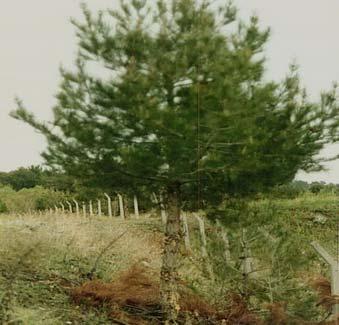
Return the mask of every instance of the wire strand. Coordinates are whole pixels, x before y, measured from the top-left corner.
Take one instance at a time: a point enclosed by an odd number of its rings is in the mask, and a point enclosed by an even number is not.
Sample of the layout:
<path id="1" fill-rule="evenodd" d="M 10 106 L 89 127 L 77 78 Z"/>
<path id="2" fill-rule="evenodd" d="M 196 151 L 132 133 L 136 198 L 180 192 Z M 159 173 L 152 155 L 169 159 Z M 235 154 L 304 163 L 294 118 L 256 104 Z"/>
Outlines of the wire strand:
<path id="1" fill-rule="evenodd" d="M 196 88 L 197 96 L 197 171 L 198 169 L 197 176 L 197 209 L 198 211 L 201 207 L 201 167 L 201 156 L 200 158 L 201 152 L 200 127 L 201 100 L 200 85 L 200 61 L 201 55 L 199 47 L 199 42 L 197 42 L 198 46 L 198 50 L 197 69 L 197 77 L 196 84 L 197 90 Z M 200 16 L 198 12 L 198 31 L 197 36 L 199 37 L 201 21 L 201 14 Z"/>

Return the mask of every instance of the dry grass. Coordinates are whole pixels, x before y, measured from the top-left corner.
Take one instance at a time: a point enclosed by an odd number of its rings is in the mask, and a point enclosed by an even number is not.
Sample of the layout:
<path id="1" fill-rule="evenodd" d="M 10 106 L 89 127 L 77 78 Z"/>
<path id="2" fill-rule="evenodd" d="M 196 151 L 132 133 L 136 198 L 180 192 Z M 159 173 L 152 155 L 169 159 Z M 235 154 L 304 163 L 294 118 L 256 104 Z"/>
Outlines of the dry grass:
<path id="1" fill-rule="evenodd" d="M 156 231 L 149 230 L 142 226 L 147 225 L 147 221 L 121 221 L 118 219 L 110 220 L 107 218 L 98 218 L 92 219 L 66 215 L 48 215 L 42 217 L 37 215 L 13 216 L 1 217 L 0 228 L 0 256 L 5 254 L 9 251 L 13 252 L 17 251 L 21 251 L 20 245 L 28 247 L 38 243 L 42 245 L 40 252 L 53 248 L 68 254 L 72 253 L 80 257 L 91 259 L 99 254 L 107 245 L 114 238 L 125 232 L 127 235 L 121 237 L 118 241 L 107 253 L 106 258 L 109 257 L 114 261 L 118 256 L 120 258 L 119 265 L 115 265 L 114 269 L 119 268 L 124 268 L 138 260 L 144 260 L 151 264 L 154 268 L 158 268 L 160 264 L 161 240 L 161 235 Z"/>
<path id="2" fill-rule="evenodd" d="M 109 281 L 120 271 L 128 268 L 137 262 L 148 265 L 155 269 L 160 269 L 160 259 L 162 235 L 157 229 L 157 221 L 146 219 L 121 221 L 117 218 L 111 219 L 104 217 L 87 218 L 65 215 L 1 215 L 0 220 L 0 321 L 7 319 L 24 324 L 41 324 L 40 319 L 44 319 L 43 323 L 64 324 L 68 321 L 74 324 L 103 324 L 107 322 L 103 313 L 98 315 L 96 310 L 83 310 L 74 308 L 69 299 L 69 290 L 89 279 L 89 275 Z M 111 245 L 114 238 L 119 238 Z"/>

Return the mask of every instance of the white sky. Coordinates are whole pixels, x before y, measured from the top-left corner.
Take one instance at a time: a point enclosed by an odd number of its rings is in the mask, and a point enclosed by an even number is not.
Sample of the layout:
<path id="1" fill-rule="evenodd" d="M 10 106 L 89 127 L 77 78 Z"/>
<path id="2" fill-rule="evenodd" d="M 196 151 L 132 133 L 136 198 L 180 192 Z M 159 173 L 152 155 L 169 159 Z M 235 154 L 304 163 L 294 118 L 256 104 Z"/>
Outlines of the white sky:
<path id="1" fill-rule="evenodd" d="M 41 163 L 40 153 L 45 147 L 44 139 L 30 127 L 9 117 L 9 112 L 15 107 L 13 99 L 17 95 L 22 98 L 27 108 L 35 113 L 39 118 L 46 119 L 50 117 L 56 91 L 60 80 L 58 69 L 61 63 L 66 66 L 71 66 L 76 52 L 76 46 L 73 26 L 69 22 L 69 17 L 81 17 L 80 0 L 32 0 L 28 1 L 16 0 L 0 0 L 0 38 L 1 42 L 0 63 L 0 171 L 12 170 L 18 167 Z M 262 25 L 272 27 L 272 36 L 267 49 L 269 77 L 278 80 L 284 76 L 291 61 L 297 60 L 302 78 L 312 98 L 316 99 L 321 90 L 328 89 L 335 80 L 339 81 L 339 44 L 338 40 L 339 22 L 339 2 L 335 0 L 235 0 L 240 10 L 241 16 L 245 17 L 254 12 L 259 15 Z M 329 171 L 320 173 L 308 174 L 301 173 L 297 178 L 309 181 L 320 180 L 339 183 L 339 160 L 327 165 Z M 113 0 L 86 0 L 91 9 L 110 7 L 119 1 Z M 326 155 L 339 152 L 339 145 L 326 148 L 322 155 Z"/>

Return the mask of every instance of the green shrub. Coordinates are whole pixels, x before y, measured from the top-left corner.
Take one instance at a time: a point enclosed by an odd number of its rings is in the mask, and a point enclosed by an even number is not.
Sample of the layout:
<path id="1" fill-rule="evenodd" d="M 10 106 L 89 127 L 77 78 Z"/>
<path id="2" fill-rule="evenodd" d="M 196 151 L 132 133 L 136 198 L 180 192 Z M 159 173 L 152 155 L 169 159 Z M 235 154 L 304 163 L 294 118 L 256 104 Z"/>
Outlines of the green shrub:
<path id="1" fill-rule="evenodd" d="M 214 279 L 209 294 L 217 303 L 233 292 L 239 292 L 245 297 L 251 309 L 260 310 L 263 315 L 267 314 L 266 306 L 273 303 L 285 303 L 287 313 L 291 319 L 319 320 L 326 316 L 326 312 L 317 305 L 318 297 L 310 284 L 310 280 L 315 276 L 323 276 L 328 269 L 326 265 L 321 263 L 321 258 L 315 252 L 310 243 L 315 240 L 319 242 L 332 252 L 336 252 L 336 220 L 339 210 L 336 195 L 314 194 L 307 192 L 294 200 L 280 199 L 266 199 L 250 201 L 238 200 L 227 200 L 220 209 L 218 215 L 219 225 L 212 224 L 206 227 L 208 259 L 206 263 L 213 271 Z M 225 254 L 225 242 L 222 237 L 220 223 L 224 226 L 229 242 L 230 261 Z M 243 263 L 245 257 L 249 257 L 252 265 L 252 273 L 244 274 Z M 314 221 L 314 217 L 321 212 L 328 218 L 325 224 L 319 224 Z M 195 237 L 192 230 L 189 238 Z M 296 321 L 288 324 L 300 324 Z"/>
<path id="2" fill-rule="evenodd" d="M 9 211 L 8 210 L 6 204 L 0 200 L 0 213 L 4 213 Z"/>
<path id="3" fill-rule="evenodd" d="M 271 191 L 269 195 L 269 197 L 275 198 L 288 199 L 292 199 L 296 198 L 301 195 L 307 191 L 307 188 L 299 186 L 298 187 L 298 183 L 289 183 L 291 184 L 286 184 L 274 187 Z"/>
<path id="4" fill-rule="evenodd" d="M 28 189 L 23 189 L 19 191 L 15 191 L 11 188 L 9 186 L 0 188 L 0 200 L 6 208 L 6 211 L 11 212 L 26 212 L 30 210 L 44 210 L 54 206 L 59 203 L 68 199 L 68 195 L 62 192 L 51 190 L 53 189 L 47 189 L 40 186 Z"/>

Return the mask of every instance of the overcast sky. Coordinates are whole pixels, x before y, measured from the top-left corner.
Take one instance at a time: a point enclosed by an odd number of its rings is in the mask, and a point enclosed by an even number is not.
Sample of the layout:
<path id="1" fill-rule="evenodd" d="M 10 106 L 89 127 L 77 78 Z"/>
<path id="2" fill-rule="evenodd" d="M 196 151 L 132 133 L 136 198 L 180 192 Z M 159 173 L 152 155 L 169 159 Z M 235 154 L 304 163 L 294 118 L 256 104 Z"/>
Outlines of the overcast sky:
<path id="1" fill-rule="evenodd" d="M 60 79 L 58 69 L 61 63 L 67 67 L 71 67 L 76 51 L 74 29 L 69 21 L 69 17 L 81 17 L 80 0 L 0 0 L 0 38 L 1 42 L 0 65 L 0 171 L 7 171 L 23 166 L 41 163 L 40 153 L 45 147 L 44 139 L 30 127 L 9 117 L 9 113 L 14 107 L 14 96 L 22 98 L 26 106 L 40 118 L 47 119 L 51 116 L 51 108 L 55 102 L 54 96 Z M 286 73 L 290 62 L 296 60 L 299 65 L 302 78 L 313 99 L 317 99 L 321 90 L 328 89 L 335 80 L 339 81 L 339 0 L 236 0 L 242 17 L 255 13 L 260 17 L 262 25 L 271 27 L 272 33 L 271 39 L 267 47 L 268 67 L 268 76 L 279 81 Z M 339 183 L 339 161 L 327 164 L 328 172 L 309 174 L 300 173 L 297 178 L 309 181 L 320 180 Z M 119 1 L 111 0 L 87 0 L 88 5 L 94 10 L 112 6 Z M 338 153 L 339 145 L 326 148 L 322 155 Z"/>

